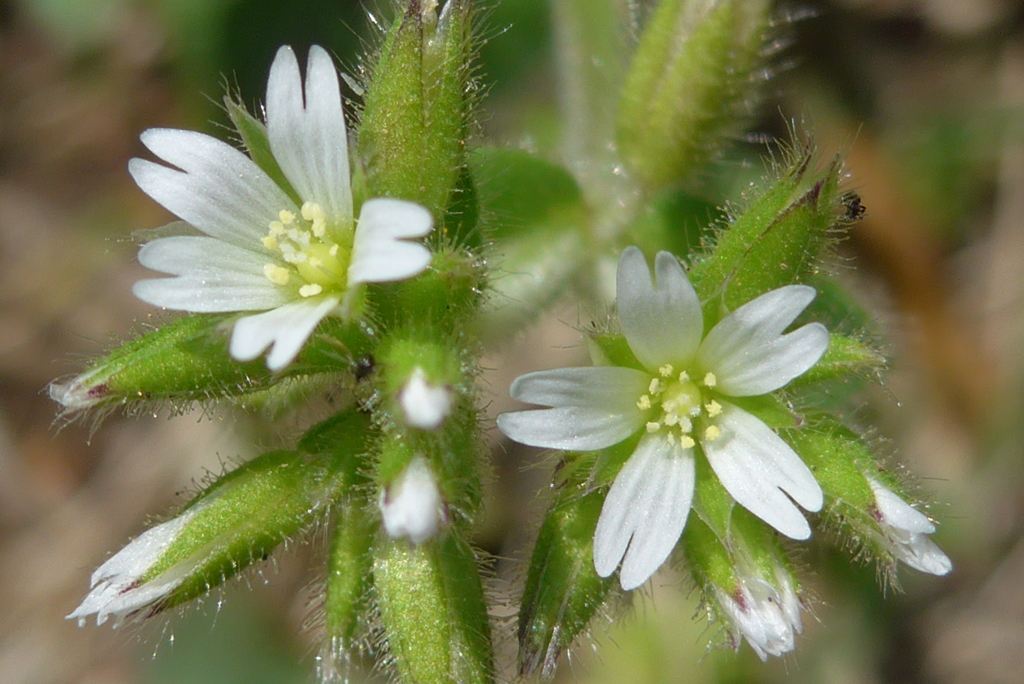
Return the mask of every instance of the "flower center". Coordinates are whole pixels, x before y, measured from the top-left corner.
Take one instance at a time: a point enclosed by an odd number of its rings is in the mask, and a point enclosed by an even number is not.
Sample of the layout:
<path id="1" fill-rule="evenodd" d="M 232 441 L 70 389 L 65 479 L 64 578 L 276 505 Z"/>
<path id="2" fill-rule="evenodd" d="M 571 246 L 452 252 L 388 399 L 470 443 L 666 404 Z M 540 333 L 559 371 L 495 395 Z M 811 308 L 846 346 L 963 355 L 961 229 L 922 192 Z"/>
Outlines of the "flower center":
<path id="1" fill-rule="evenodd" d="M 347 281 L 347 271 L 350 249 L 334 241 L 329 234 L 323 207 L 313 202 L 305 202 L 299 215 L 287 210 L 280 210 L 278 220 L 270 221 L 268 234 L 260 240 L 265 248 L 280 255 L 281 262 L 266 263 L 264 273 L 269 280 L 278 285 L 298 285 L 298 293 L 302 298 L 319 295 L 326 290 L 343 290 Z"/>
<path id="2" fill-rule="evenodd" d="M 643 411 L 653 411 L 654 420 L 646 422 L 647 433 L 663 433 L 670 443 L 678 442 L 682 448 L 693 448 L 696 443 L 694 436 L 695 422 L 700 424 L 698 433 L 704 440 L 713 441 L 721 435 L 721 429 L 711 421 L 722 413 L 722 406 L 712 398 L 706 396 L 717 383 L 714 373 L 707 373 L 699 383 L 692 380 L 686 370 L 678 373 L 670 363 L 658 368 L 658 375 L 651 380 L 646 394 L 641 395 L 636 406 Z"/>

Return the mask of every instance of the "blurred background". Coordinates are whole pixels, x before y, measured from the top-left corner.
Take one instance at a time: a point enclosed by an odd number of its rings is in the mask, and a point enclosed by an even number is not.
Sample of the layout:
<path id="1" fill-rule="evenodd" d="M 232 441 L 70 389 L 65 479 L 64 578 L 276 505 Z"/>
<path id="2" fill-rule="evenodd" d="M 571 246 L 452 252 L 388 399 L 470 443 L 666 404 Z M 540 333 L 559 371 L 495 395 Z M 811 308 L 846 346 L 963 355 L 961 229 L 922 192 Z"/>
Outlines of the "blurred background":
<path id="1" fill-rule="evenodd" d="M 803 121 L 825 153 L 848 152 L 849 188 L 859 193 L 868 213 L 841 248 L 836 272 L 877 319 L 893 362 L 884 387 L 865 395 L 859 415 L 872 417 L 891 452 L 914 473 L 940 527 L 936 540 L 953 559 L 955 571 L 944 579 L 901 571 L 903 591 L 881 589 L 874 572 L 818 541 L 801 552 L 813 609 L 794 655 L 762 665 L 751 652 L 706 651 L 716 633 L 698 614 L 696 596 L 680 573 L 664 570 L 635 600 L 633 614 L 599 622 L 559 671 L 558 682 L 1019 683 L 1024 659 L 1024 4 L 1016 0 L 804 0 L 778 8 L 779 34 L 792 40 L 773 60 L 761 117 L 721 164 L 722 177 L 757 175 L 763 140 L 785 133 L 787 120 Z M 313 682 L 318 635 L 307 624 L 323 539 L 293 545 L 196 606 L 141 626 L 82 628 L 63 619 L 87 592 L 89 575 L 112 551 L 182 505 L 201 480 L 254 454 L 249 419 L 223 411 L 196 411 L 172 421 L 165 412 L 61 426 L 44 388 L 120 337 L 151 322 L 152 310 L 129 293 L 142 274 L 129 233 L 170 219 L 132 184 L 126 160 L 143 152 L 137 135 L 154 125 L 190 128 L 221 136 L 228 119 L 218 105 L 227 86 L 253 105 L 262 97 L 271 55 L 281 43 L 326 45 L 349 71 L 377 30 L 356 0 L 0 0 L 0 684 L 256 683 Z M 536 0 L 492 0 L 480 63 L 488 94 L 482 105 L 479 138 L 556 156 L 558 91 L 550 5 Z M 521 575 L 539 513 L 548 467 L 535 451 L 514 448 L 492 433 L 496 479 L 477 543 L 495 556 L 496 623 L 501 637 L 512 637 L 515 584 Z M 488 356 L 485 386 L 492 416 L 507 405 L 507 383 L 520 372 L 565 364 L 580 356 L 574 305 L 544 319 L 513 345 Z"/>

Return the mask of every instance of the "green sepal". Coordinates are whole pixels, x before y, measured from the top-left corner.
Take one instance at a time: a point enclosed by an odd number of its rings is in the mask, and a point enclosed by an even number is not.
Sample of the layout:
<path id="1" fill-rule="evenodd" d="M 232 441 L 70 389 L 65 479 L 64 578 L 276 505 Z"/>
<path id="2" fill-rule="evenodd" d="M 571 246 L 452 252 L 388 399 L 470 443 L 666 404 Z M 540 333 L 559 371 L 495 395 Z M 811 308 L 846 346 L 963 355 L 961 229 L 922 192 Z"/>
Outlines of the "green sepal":
<path id="1" fill-rule="evenodd" d="M 864 342 L 839 333 L 831 333 L 828 349 L 815 366 L 793 380 L 787 387 L 792 390 L 800 388 L 816 383 L 849 377 L 875 377 L 886 365 L 885 357 L 877 350 Z"/>
<path id="2" fill-rule="evenodd" d="M 691 509 L 692 514 L 688 518 L 687 529 L 694 518 L 699 518 L 724 543 L 728 543 L 733 512 L 738 505 L 717 478 L 702 451 L 697 451 L 695 459 L 695 489 Z"/>
<path id="3" fill-rule="evenodd" d="M 728 312 L 767 292 L 789 284 L 804 282 L 816 272 L 819 257 L 831 234 L 842 222 L 842 205 L 838 191 L 842 165 L 838 158 L 832 161 L 824 172 L 814 173 L 811 169 L 813 149 L 807 147 L 790 155 L 790 163 L 761 194 L 749 202 L 746 209 L 719 232 L 714 247 L 690 268 L 689 277 L 702 301 L 707 303 L 705 310 L 705 327 L 710 328 Z"/>
<path id="4" fill-rule="evenodd" d="M 410 280 L 376 287 L 372 301 L 377 318 L 389 326 L 407 324 L 413 321 L 441 326 L 447 329 L 461 329 L 470 322 L 482 303 L 486 278 L 484 264 L 481 260 L 463 249 L 444 247 L 434 252 L 430 267 L 420 275 Z"/>
<path id="5" fill-rule="evenodd" d="M 224 97 L 225 109 L 232 123 L 241 137 L 241 141 L 253 162 L 269 176 L 292 200 L 298 206 L 302 206 L 303 200 L 288 180 L 273 154 L 270 147 L 266 125 L 248 112 L 244 105 L 234 99 L 230 94 Z"/>
<path id="6" fill-rule="evenodd" d="M 344 651 L 350 648 L 358 635 L 357 630 L 363 625 L 370 606 L 368 593 L 372 583 L 374 531 L 378 523 L 369 511 L 371 504 L 357 494 L 350 494 L 336 506 L 328 562 L 324 599 L 324 613 L 326 637 L 330 657 L 337 659 L 344 657 Z"/>
<path id="7" fill-rule="evenodd" d="M 649 191 L 691 180 L 701 165 L 712 157 L 737 124 L 745 101 L 754 95 L 755 79 L 751 78 L 768 24 L 769 1 L 764 0 L 661 0 L 648 22 L 634 56 L 619 104 L 617 134 L 619 147 L 626 162 Z"/>
<path id="8" fill-rule="evenodd" d="M 593 454 L 567 454 L 555 476 L 556 495 L 545 515 L 534 546 L 520 608 L 518 629 L 519 649 L 518 661 L 520 674 L 526 677 L 539 669 L 544 677 L 553 674 L 559 656 L 586 628 L 605 602 L 613 585 L 614 577 L 602 578 L 597 575 L 593 557 L 593 536 L 607 490 L 591 488 L 590 475 L 593 465 Z"/>
<path id="9" fill-rule="evenodd" d="M 487 608 L 476 558 L 468 544 L 453 534 L 446 534 L 437 540 L 415 546 L 404 540 L 382 539 L 377 546 L 374 570 L 374 586 L 390 657 L 403 681 L 419 684 L 449 684 L 453 682 L 481 684 L 493 682 L 494 668 Z"/>
<path id="10" fill-rule="evenodd" d="M 775 394 L 769 394 L 749 397 L 730 397 L 723 399 L 734 404 L 752 414 L 768 427 L 774 430 L 796 427 L 802 422 L 802 418 L 781 398 Z"/>
<path id="11" fill-rule="evenodd" d="M 400 12 L 388 33 L 366 89 L 358 137 L 359 155 L 365 169 L 370 196 L 392 196 L 417 202 L 427 207 L 438 221 L 442 219 L 464 163 L 468 109 L 466 94 L 469 78 L 471 16 L 469 0 L 449 0 L 440 21 L 435 14 L 436 3 L 410 0 Z"/>
<path id="12" fill-rule="evenodd" d="M 593 365 L 598 366 L 607 365 L 632 368 L 647 372 L 643 366 L 636 358 L 626 339 L 623 335 L 609 332 L 588 332 L 585 338 Z"/>
<path id="13" fill-rule="evenodd" d="M 854 433 L 837 420 L 826 416 L 816 416 L 812 425 L 800 430 L 782 430 L 778 433 L 794 450 L 811 470 L 822 489 L 826 500 L 824 517 L 832 516 L 835 505 L 845 509 L 864 511 L 874 503 L 874 496 L 863 473 L 878 469 L 870 448 Z"/>

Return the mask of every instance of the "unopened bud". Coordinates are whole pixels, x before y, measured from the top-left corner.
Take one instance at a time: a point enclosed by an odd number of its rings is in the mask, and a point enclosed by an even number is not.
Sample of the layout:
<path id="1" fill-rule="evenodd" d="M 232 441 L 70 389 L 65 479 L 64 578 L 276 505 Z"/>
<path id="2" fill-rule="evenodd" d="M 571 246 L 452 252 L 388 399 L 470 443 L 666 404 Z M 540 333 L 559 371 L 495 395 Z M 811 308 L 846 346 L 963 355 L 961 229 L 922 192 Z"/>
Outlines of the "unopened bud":
<path id="1" fill-rule="evenodd" d="M 407 538 L 416 545 L 434 538 L 447 521 L 446 505 L 439 490 L 436 479 L 425 458 L 418 456 L 413 458 L 396 480 L 380 491 L 379 503 L 385 530 L 389 536 L 396 539 Z"/>

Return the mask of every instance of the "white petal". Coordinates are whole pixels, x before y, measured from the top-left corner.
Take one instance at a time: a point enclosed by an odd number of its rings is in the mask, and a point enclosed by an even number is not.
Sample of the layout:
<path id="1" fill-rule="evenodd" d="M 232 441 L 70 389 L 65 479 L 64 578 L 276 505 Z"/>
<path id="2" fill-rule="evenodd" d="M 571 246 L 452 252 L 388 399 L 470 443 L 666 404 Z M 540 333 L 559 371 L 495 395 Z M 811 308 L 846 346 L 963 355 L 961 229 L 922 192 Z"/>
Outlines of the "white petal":
<path id="1" fill-rule="evenodd" d="M 594 559 L 596 572 L 603 577 L 611 575 L 622 559 L 620 582 L 624 590 L 632 590 L 646 582 L 668 558 L 681 536 L 692 500 L 695 479 L 693 452 L 670 443 L 663 435 L 645 435 L 616 478 L 606 497 L 596 528 L 594 540 Z"/>
<path id="2" fill-rule="evenodd" d="M 159 239 L 142 246 L 138 258 L 142 266 L 180 277 L 137 281 L 133 288 L 134 295 L 153 305 L 171 309 L 195 312 L 221 312 L 271 309 L 282 305 L 289 300 L 286 292 L 269 281 L 263 273 L 263 266 L 272 260 L 256 253 L 210 237 L 186 237 L 182 236 Z"/>
<path id="3" fill-rule="evenodd" d="M 431 468 L 423 457 L 418 456 L 413 458 L 403 472 L 389 485 L 380 491 L 379 504 L 386 533 L 392 538 L 407 538 L 415 544 L 420 544 L 436 536 L 447 517 L 444 501 Z"/>
<path id="4" fill-rule="evenodd" d="M 699 299 L 677 259 L 668 252 L 658 252 L 655 262 L 656 287 L 643 254 L 637 247 L 628 247 L 621 254 L 617 272 L 617 307 L 623 333 L 632 351 L 645 367 L 653 370 L 666 363 L 689 364 L 703 336 L 703 319 Z"/>
<path id="5" fill-rule="evenodd" d="M 767 293 L 736 309 L 717 324 L 704 339 L 697 354 L 698 366 L 717 375 L 717 389 L 729 396 L 754 396 L 774 391 L 805 372 L 817 362 L 828 347 L 829 337 L 826 328 L 818 323 L 808 324 L 786 335 L 781 334 L 815 297 L 815 289 L 802 285 L 790 285 Z"/>
<path id="6" fill-rule="evenodd" d="M 558 369 L 527 374 L 516 379 L 510 388 L 510 396 L 521 401 L 555 407 L 550 409 L 521 411 L 501 414 L 497 420 L 498 426 L 509 438 L 527 445 L 568 450 L 596 450 L 616 444 L 640 429 L 644 422 L 644 413 L 637 408 L 636 401 L 645 391 L 649 378 L 642 372 L 622 367 L 585 367 Z"/>
<path id="7" fill-rule="evenodd" d="M 330 224 L 349 223 L 353 217 L 346 129 L 337 73 L 329 55 L 320 46 L 313 46 L 309 53 L 304 96 L 298 62 L 290 46 L 279 48 L 272 65 L 268 82 L 266 107 L 268 136 L 272 153 L 286 176 L 303 200 L 320 203 Z"/>
<path id="8" fill-rule="evenodd" d="M 783 534 L 794 539 L 810 538 L 811 530 L 803 514 L 781 490 L 785 490 L 795 501 L 809 511 L 819 511 L 823 504 L 823 493 L 810 470 L 790 447 L 759 419 L 736 406 L 723 402 L 723 411 L 715 421 L 722 433 L 714 440 L 703 439 L 701 443 L 709 462 L 722 484 L 737 502 Z"/>
<path id="9" fill-rule="evenodd" d="M 406 424 L 423 430 L 436 430 L 450 414 L 455 394 L 449 386 L 431 383 L 422 368 L 416 367 L 399 392 L 398 401 Z"/>
<path id="10" fill-rule="evenodd" d="M 273 371 L 280 370 L 293 361 L 319 322 L 338 305 L 340 299 L 334 296 L 294 302 L 269 311 L 240 319 L 235 324 L 230 345 L 231 356 L 238 360 L 247 361 L 257 358 L 268 346 L 273 345 L 267 359 L 267 367 Z"/>
<path id="11" fill-rule="evenodd" d="M 365 202 L 362 206 L 354 238 L 351 264 L 348 271 L 349 285 L 364 282 L 391 282 L 403 280 L 419 274 L 431 263 L 431 253 L 423 244 L 404 241 L 409 238 L 420 238 L 429 234 L 433 226 L 433 220 L 429 211 L 420 205 L 408 201 L 385 198 L 377 198 Z"/>
<path id="12" fill-rule="evenodd" d="M 874 494 L 877 506 L 883 518 L 883 523 L 909 532 L 930 534 L 936 531 L 935 525 L 922 513 L 908 504 L 896 494 L 873 479 L 868 478 L 868 482 Z"/>
<path id="13" fill-rule="evenodd" d="M 177 169 L 140 159 L 131 159 L 128 170 L 141 189 L 171 212 L 208 235 L 245 248 L 258 248 L 260 238 L 266 234 L 270 222 L 276 219 L 281 209 L 297 210 L 292 201 L 259 167 L 240 151 L 223 142 L 198 132 L 164 129 L 149 129 L 142 134 L 141 141 L 156 155 Z"/>

